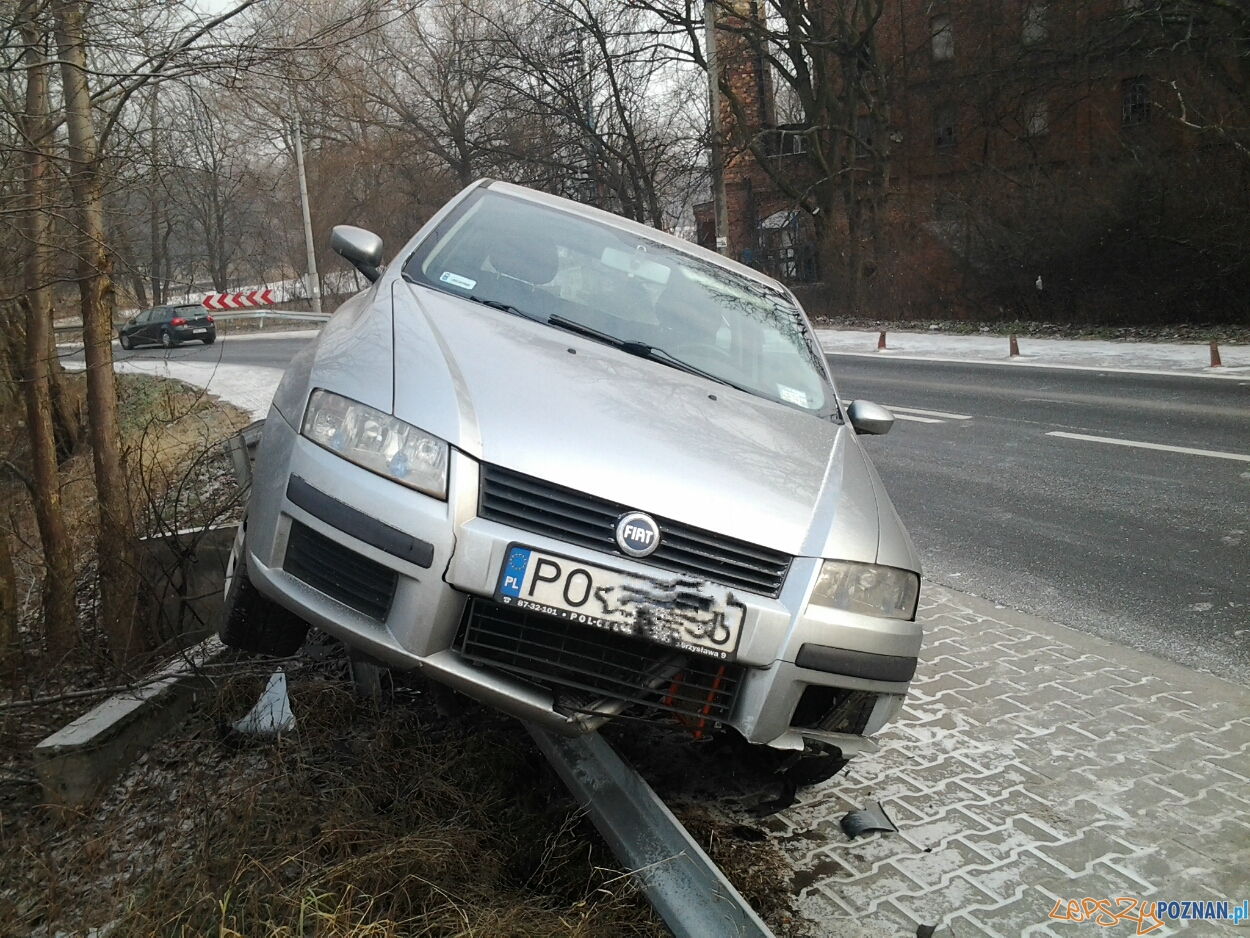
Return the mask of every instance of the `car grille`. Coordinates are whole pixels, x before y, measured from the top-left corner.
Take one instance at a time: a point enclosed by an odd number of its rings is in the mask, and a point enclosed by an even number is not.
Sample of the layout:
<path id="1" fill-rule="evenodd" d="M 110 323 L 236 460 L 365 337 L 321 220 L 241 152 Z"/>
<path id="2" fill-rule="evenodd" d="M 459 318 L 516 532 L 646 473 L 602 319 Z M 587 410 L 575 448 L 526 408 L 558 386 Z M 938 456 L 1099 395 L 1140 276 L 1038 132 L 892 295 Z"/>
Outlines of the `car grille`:
<path id="1" fill-rule="evenodd" d="M 283 569 L 315 589 L 379 622 L 386 619 L 398 580 L 396 572 L 337 543 L 298 521 L 292 520 Z"/>
<path id="2" fill-rule="evenodd" d="M 680 652 L 675 649 L 590 626 L 573 624 L 550 616 L 527 612 L 480 598 L 471 599 L 458 642 L 458 651 L 466 658 L 571 692 L 557 701 L 568 709 L 595 713 L 607 698 L 672 712 L 697 725 L 728 720 L 741 682 L 742 667 Z"/>
<path id="3" fill-rule="evenodd" d="M 624 556 L 616 546 L 615 529 L 618 518 L 633 509 L 488 464 L 483 464 L 479 515 L 484 518 L 582 546 Z M 778 596 L 791 560 L 789 555 L 657 517 L 661 532 L 661 546 L 643 562 L 660 568 L 773 597 Z"/>

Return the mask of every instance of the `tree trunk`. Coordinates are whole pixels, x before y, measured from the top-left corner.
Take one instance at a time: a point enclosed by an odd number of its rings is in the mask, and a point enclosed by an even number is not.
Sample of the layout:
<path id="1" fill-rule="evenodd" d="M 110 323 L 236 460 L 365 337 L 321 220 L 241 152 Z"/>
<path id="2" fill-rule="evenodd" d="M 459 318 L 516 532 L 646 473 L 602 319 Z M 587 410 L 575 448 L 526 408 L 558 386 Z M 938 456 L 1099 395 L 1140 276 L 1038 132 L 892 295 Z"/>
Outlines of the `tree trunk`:
<path id="1" fill-rule="evenodd" d="M 74 454 L 84 439 L 84 401 L 81 387 L 68 377 L 60 361 L 55 345 L 55 333 L 50 327 L 47 331 L 47 362 L 52 406 L 53 424 L 58 461 L 62 462 Z"/>
<path id="2" fill-rule="evenodd" d="M 62 508 L 51 389 L 52 308 L 49 284 L 51 276 L 50 249 L 52 214 L 47 210 L 49 121 L 48 64 L 42 52 L 45 36 L 36 21 L 38 0 L 24 0 L 22 8 L 22 32 L 27 81 L 23 134 L 25 146 L 26 248 L 24 271 L 26 303 L 26 336 L 23 371 L 28 434 L 31 453 L 31 491 L 44 554 L 43 617 L 46 648 L 56 656 L 70 648 L 76 639 L 76 617 L 73 555 Z M 4 576 L 3 558 L 0 558 L 0 578 Z"/>
<path id="3" fill-rule="evenodd" d="M 111 345 L 112 334 L 113 292 L 110 257 L 105 242 L 105 216 L 98 146 L 92 121 L 85 49 L 83 4 L 78 0 L 62 0 L 53 4 L 58 52 L 61 62 L 66 128 L 69 140 L 70 179 L 80 235 L 78 279 L 82 310 L 87 382 L 88 420 L 98 504 L 97 560 L 98 564 L 102 621 L 115 663 L 123 664 L 141 647 L 134 629 L 137 570 L 133 522 L 121 452 Z"/>
<path id="4" fill-rule="evenodd" d="M 17 591 L 16 576 L 7 532 L 0 530 L 0 673 L 10 671 L 15 658 L 17 635 Z"/>

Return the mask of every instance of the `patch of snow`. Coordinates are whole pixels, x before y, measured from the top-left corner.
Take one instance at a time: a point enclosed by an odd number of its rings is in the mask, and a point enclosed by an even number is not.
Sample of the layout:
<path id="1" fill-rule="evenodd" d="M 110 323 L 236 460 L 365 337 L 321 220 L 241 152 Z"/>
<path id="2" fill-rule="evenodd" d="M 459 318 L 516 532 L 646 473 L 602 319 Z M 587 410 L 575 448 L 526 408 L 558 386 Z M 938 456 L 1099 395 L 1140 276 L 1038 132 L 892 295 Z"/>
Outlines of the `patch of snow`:
<path id="1" fill-rule="evenodd" d="M 129 359 L 114 362 L 114 370 L 119 373 L 144 374 L 180 380 L 201 388 L 225 401 L 250 412 L 254 419 L 262 419 L 267 415 L 270 403 L 284 372 L 282 368 L 198 361 L 159 359 Z M 67 370 L 82 370 L 86 367 L 82 361 L 67 361 L 63 364 Z"/>
<path id="2" fill-rule="evenodd" d="M 1044 367 L 1151 374 L 1180 374 L 1248 380 L 1250 376 L 1250 345 L 1220 346 L 1223 368 L 1211 368 L 1209 346 L 1205 344 L 1161 343 L 1017 337 L 1021 355 L 1010 357 L 1008 337 L 983 335 L 942 335 L 930 333 L 891 332 L 887 334 L 887 350 L 876 352 L 878 332 L 826 329 L 816 329 L 816 335 L 826 353 L 871 356 L 883 355 L 900 359 L 978 363 L 996 363 L 1020 367 Z"/>

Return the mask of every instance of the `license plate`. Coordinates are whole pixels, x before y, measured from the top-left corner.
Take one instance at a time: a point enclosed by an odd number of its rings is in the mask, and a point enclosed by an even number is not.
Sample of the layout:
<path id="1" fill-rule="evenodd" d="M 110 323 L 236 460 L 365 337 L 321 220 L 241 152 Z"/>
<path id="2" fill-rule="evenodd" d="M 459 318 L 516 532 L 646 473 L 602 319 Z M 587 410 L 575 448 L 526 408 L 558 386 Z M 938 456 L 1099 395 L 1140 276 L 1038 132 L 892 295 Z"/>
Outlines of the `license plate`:
<path id="1" fill-rule="evenodd" d="M 569 621 L 632 636 L 723 660 L 732 660 L 740 638 L 745 609 L 728 588 L 687 577 L 649 577 L 630 574 L 517 545 L 510 544 L 496 592 L 497 602 Z"/>
<path id="2" fill-rule="evenodd" d="M 193 334 L 197 334 L 206 333 L 207 329 L 206 328 L 197 328 L 193 330 Z"/>

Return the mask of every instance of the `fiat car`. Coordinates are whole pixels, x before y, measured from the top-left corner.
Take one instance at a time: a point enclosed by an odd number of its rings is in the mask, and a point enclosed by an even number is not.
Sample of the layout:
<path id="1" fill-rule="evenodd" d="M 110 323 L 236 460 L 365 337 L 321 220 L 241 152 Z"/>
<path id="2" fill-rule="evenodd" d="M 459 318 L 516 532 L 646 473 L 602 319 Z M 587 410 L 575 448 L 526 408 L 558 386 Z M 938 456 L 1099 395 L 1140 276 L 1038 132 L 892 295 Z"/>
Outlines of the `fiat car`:
<path id="1" fill-rule="evenodd" d="M 457 195 L 384 265 L 382 240 L 361 228 L 338 226 L 331 245 L 372 283 L 335 312 L 318 338 L 292 360 L 272 402 L 255 462 L 249 503 L 229 565 L 223 640 L 256 653 L 293 654 L 311 624 L 390 668 L 409 669 L 493 707 L 563 735 L 590 733 L 614 717 L 672 721 L 699 737 L 732 730 L 749 742 L 785 750 L 859 752 L 903 704 L 920 650 L 918 556 L 856 434 L 887 432 L 894 417 L 877 404 L 844 402 L 796 298 L 781 283 L 678 238 L 586 206 L 510 184 L 483 179 Z"/>

